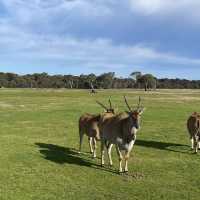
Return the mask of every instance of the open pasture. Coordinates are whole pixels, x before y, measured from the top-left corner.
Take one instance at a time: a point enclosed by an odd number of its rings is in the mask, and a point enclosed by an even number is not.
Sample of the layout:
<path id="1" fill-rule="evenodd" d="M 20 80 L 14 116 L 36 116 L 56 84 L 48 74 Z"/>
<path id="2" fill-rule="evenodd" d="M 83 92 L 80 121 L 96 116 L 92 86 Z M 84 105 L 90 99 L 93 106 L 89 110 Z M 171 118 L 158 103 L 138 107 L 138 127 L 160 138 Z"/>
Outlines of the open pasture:
<path id="1" fill-rule="evenodd" d="M 0 200 L 27 200 L 31 199 L 44 200 L 85 199 L 146 199 L 186 199 L 195 200 L 199 199 L 200 173 L 200 153 L 194 155 L 190 148 L 190 144 L 186 128 L 186 120 L 193 111 L 200 111 L 200 90 L 160 90 L 149 92 L 134 90 L 103 90 L 94 95 L 85 90 L 73 90 L 1 89 L 0 96 Z M 112 152 L 114 166 L 110 168 L 107 162 L 104 168 L 100 168 L 100 145 L 98 144 L 97 158 L 93 159 L 89 152 L 88 142 L 85 136 L 82 150 L 86 153 L 77 154 L 79 141 L 78 128 L 78 119 L 83 112 L 97 113 L 102 112 L 102 108 L 96 104 L 95 99 L 107 104 L 110 96 L 114 106 L 119 112 L 127 110 L 122 95 L 126 95 L 130 105 L 136 105 L 138 101 L 138 95 L 142 97 L 142 102 L 146 109 L 142 117 L 141 129 L 137 135 L 137 140 L 129 160 L 129 174 L 118 175 L 118 162 L 115 147 Z"/>

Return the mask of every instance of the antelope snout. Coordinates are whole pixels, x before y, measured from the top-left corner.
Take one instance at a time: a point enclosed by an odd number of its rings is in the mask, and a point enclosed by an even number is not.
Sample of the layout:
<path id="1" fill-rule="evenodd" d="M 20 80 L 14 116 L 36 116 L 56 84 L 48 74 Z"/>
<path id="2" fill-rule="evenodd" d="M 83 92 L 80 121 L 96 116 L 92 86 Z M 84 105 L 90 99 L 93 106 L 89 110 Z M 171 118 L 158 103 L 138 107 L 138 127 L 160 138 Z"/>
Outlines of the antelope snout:
<path id="1" fill-rule="evenodd" d="M 136 127 L 136 126 L 131 129 L 131 134 L 135 135 L 139 128 L 139 126 Z"/>

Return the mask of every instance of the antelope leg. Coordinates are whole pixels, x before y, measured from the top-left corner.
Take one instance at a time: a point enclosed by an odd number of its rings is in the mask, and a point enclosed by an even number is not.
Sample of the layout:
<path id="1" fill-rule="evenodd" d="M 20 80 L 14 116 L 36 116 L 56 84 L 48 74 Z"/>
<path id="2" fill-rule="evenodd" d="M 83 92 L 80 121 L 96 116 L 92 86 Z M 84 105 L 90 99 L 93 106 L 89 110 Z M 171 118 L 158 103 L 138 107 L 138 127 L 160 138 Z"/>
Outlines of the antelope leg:
<path id="1" fill-rule="evenodd" d="M 104 150 L 105 142 L 102 138 L 101 143 L 101 166 L 105 165 L 104 164 Z"/>
<path id="2" fill-rule="evenodd" d="M 113 144 L 110 143 L 108 146 L 108 153 L 109 163 L 111 167 L 113 164 L 111 154 L 111 152 Z"/>
<path id="3" fill-rule="evenodd" d="M 92 141 L 92 137 L 88 137 L 89 145 L 90 149 L 90 153 L 93 153 Z"/>
<path id="4" fill-rule="evenodd" d="M 94 138 L 92 138 L 93 148 L 93 158 L 96 158 L 96 139 Z"/>
<path id="5" fill-rule="evenodd" d="M 193 138 L 189 139 L 191 140 L 191 149 L 194 149 L 194 139 Z"/>
<path id="6" fill-rule="evenodd" d="M 122 170 L 122 163 L 123 157 L 121 152 L 118 146 L 119 145 L 116 145 L 116 149 L 119 159 L 119 171 L 121 174 Z"/>
<path id="7" fill-rule="evenodd" d="M 128 161 L 130 152 L 128 150 L 125 154 L 125 172 L 128 172 Z"/>

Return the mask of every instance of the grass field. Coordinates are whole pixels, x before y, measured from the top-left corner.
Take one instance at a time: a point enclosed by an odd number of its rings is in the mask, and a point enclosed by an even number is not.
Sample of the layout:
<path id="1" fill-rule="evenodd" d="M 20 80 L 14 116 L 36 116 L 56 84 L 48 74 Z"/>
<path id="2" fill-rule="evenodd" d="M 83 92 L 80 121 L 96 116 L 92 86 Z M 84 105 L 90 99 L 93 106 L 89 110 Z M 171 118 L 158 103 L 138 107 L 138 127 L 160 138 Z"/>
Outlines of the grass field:
<path id="1" fill-rule="evenodd" d="M 32 199 L 37 200 L 92 199 L 113 199 L 117 200 L 136 199 L 154 200 L 159 199 L 181 199 L 198 200 L 200 192 L 200 153 L 196 155 L 190 150 L 190 144 L 186 129 L 186 119 L 192 111 L 200 111 L 200 90 L 160 90 L 153 92 L 148 92 L 129 90 L 112 90 L 100 91 L 93 96 L 84 90 L 68 90 L 0 89 L 0 196 L 0 200 L 27 200 Z M 125 93 L 131 105 L 136 105 L 139 94 L 142 98 L 146 109 L 142 117 L 141 129 L 137 136 L 137 141 L 132 152 L 129 164 L 129 173 L 125 175 L 118 175 L 118 161 L 114 147 L 112 152 L 114 165 L 111 169 L 107 164 L 104 168 L 100 167 L 100 155 L 98 147 L 98 158 L 94 160 L 88 152 L 89 150 L 86 136 L 84 140 L 83 149 L 85 153 L 80 155 L 75 152 L 78 147 L 78 129 L 77 122 L 80 115 L 85 112 L 98 113 L 103 111 L 94 101 L 98 100 L 106 104 L 110 96 L 115 107 L 118 107 L 118 112 L 126 109 L 123 99 Z"/>

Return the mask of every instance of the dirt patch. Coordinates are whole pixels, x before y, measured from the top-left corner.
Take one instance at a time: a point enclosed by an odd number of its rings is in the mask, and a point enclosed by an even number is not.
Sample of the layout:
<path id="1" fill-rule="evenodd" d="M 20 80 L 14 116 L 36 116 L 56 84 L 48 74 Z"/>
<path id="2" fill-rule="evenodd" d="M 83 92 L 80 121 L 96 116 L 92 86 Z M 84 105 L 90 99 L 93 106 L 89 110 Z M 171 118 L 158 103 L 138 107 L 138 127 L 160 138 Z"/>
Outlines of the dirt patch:
<path id="1" fill-rule="evenodd" d="M 122 176 L 124 181 L 128 182 L 133 181 L 141 180 L 145 177 L 143 173 L 139 172 L 128 172 L 126 173 L 122 173 L 121 176 Z"/>
<path id="2" fill-rule="evenodd" d="M 196 97 L 182 96 L 176 96 L 172 97 L 162 97 L 150 98 L 152 97 L 148 98 L 149 100 L 158 101 L 171 101 L 169 102 L 173 101 L 175 102 L 190 101 L 200 101 L 200 97 Z"/>
<path id="3" fill-rule="evenodd" d="M 180 97 L 178 98 L 185 101 L 189 101 L 192 100 L 199 101 L 200 99 L 200 97 L 188 97 L 184 96 L 186 97 Z"/>
<path id="4" fill-rule="evenodd" d="M 8 108 L 13 107 L 13 105 L 3 102 L 0 102 L 0 107 L 4 108 Z"/>
<path id="5" fill-rule="evenodd" d="M 19 107 L 24 108 L 26 106 L 24 105 L 19 105 Z"/>

